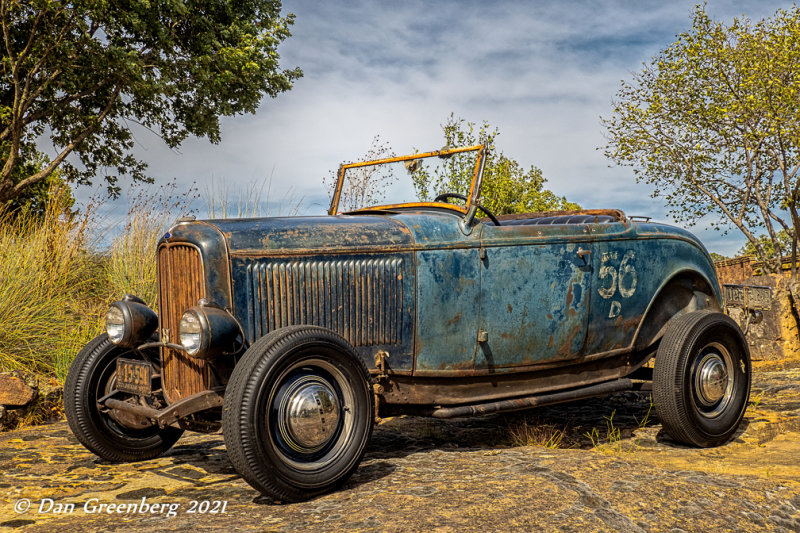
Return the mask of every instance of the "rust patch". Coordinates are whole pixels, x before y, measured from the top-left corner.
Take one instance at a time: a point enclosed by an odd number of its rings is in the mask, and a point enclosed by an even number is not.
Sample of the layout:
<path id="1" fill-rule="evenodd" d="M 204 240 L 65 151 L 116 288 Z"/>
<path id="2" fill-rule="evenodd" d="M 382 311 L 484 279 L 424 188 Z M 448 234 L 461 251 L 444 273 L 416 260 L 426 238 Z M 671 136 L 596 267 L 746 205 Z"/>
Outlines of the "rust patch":
<path id="1" fill-rule="evenodd" d="M 448 327 L 453 325 L 459 322 L 462 316 L 461 312 L 459 312 L 451 319 L 446 323 Z"/>

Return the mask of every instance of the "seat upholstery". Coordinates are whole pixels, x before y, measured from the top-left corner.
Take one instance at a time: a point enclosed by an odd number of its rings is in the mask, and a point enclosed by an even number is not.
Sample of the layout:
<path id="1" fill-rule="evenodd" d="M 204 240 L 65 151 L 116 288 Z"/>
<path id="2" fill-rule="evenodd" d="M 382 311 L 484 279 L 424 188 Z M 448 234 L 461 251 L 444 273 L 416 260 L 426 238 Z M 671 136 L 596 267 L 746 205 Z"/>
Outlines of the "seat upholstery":
<path id="1" fill-rule="evenodd" d="M 572 224 L 584 224 L 607 223 L 617 222 L 618 218 L 608 215 L 592 215 L 583 214 L 579 215 L 562 215 L 556 216 L 538 217 L 527 219 L 501 221 L 502 226 L 531 225 L 549 225 Z"/>

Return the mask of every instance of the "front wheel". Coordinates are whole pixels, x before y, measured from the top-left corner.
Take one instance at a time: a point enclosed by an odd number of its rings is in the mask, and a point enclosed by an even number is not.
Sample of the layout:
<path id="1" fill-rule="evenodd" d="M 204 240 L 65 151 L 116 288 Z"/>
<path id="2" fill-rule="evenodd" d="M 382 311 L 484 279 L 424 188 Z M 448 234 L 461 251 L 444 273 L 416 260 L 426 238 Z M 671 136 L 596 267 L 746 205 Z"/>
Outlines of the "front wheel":
<path id="1" fill-rule="evenodd" d="M 159 456 L 172 447 L 182 434 L 183 430 L 171 427 L 160 428 L 147 419 L 116 410 L 101 410 L 96 401 L 115 390 L 117 359 L 121 357 L 140 359 L 136 352 L 122 348 L 111 342 L 106 334 L 101 334 L 89 342 L 77 355 L 70 366 L 64 386 L 64 405 L 67 421 L 76 438 L 89 450 L 103 459 L 114 462 L 125 462 L 151 459 Z"/>
<path id="2" fill-rule="evenodd" d="M 234 467 L 252 487 L 276 499 L 287 501 L 301 501 L 335 488 L 345 482 L 358 466 L 371 435 L 374 417 L 374 411 L 367 370 L 350 345 L 341 337 L 329 330 L 314 326 L 296 326 L 277 330 L 260 339 L 250 347 L 236 366 L 226 389 L 223 411 L 223 434 L 229 457 Z"/>
<path id="3" fill-rule="evenodd" d="M 676 441 L 699 447 L 708 447 L 723 444 L 735 433 L 744 415 L 749 396 L 751 379 L 751 366 L 747 342 L 736 322 L 724 314 L 710 311 L 695 311 L 676 318 L 669 326 L 660 343 L 655 360 L 653 394 L 658 415 L 666 432 Z"/>

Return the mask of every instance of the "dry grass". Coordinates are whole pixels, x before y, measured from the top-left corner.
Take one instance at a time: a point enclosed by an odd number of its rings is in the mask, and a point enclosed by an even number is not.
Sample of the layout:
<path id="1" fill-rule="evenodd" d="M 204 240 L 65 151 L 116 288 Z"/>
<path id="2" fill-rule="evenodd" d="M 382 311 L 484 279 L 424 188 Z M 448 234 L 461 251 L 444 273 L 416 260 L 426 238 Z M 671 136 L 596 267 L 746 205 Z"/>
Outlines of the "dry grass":
<path id="1" fill-rule="evenodd" d="M 177 186 L 174 182 L 160 187 L 154 192 L 139 192 L 131 198 L 123 230 L 113 238 L 109 252 L 104 257 L 104 278 L 102 282 L 108 295 L 106 304 L 118 299 L 128 293 L 138 296 L 156 310 L 157 303 L 156 259 L 155 252 L 158 241 L 177 216 L 190 213 L 190 205 L 196 198 L 196 189 L 191 189 L 185 194 L 179 194 Z"/>
<path id="2" fill-rule="evenodd" d="M 79 217 L 71 213 L 60 191 L 52 190 L 43 216 L 26 213 L 14 217 L 7 213 L 0 213 L 0 371 L 20 369 L 55 377 L 62 381 L 75 354 L 92 338 L 103 330 L 104 315 L 109 304 L 128 292 L 138 295 L 151 305 L 156 305 L 156 278 L 154 250 L 159 239 L 177 212 L 185 210 L 195 196 L 177 193 L 174 183 L 149 194 L 136 194 L 130 204 L 123 230 L 111 240 L 110 249 L 95 250 L 89 223 L 96 215 L 100 203 L 92 202 Z"/>
<path id="3" fill-rule="evenodd" d="M 63 189 L 52 189 L 44 214 L 21 213 L 15 216 L 0 211 L 0 371 L 25 370 L 53 377 L 63 382 L 70 364 L 77 352 L 92 338 L 103 331 L 105 313 L 110 303 L 128 293 L 136 294 L 153 307 L 157 307 L 157 292 L 155 250 L 159 239 L 178 216 L 192 213 L 191 206 L 198 198 L 197 189 L 182 190 L 173 182 L 151 190 L 131 189 L 127 214 L 119 232 L 107 239 L 104 247 L 98 247 L 100 227 L 109 225 L 97 221 L 105 200 L 92 200 L 79 216 L 70 211 Z M 259 187 L 254 184 L 241 193 L 230 193 L 227 188 L 209 192 L 207 200 L 210 217 L 245 216 L 266 216 L 269 209 L 269 181 Z M 301 201 L 289 193 L 282 199 L 276 213 L 297 214 Z M 231 194 L 238 198 L 238 205 L 231 205 Z M 260 201 L 266 187 L 266 201 Z"/>
<path id="4" fill-rule="evenodd" d="M 207 216 L 211 219 L 246 218 L 273 216 L 296 216 L 301 209 L 304 198 L 296 194 L 293 189 L 289 189 L 277 202 L 272 203 L 272 174 L 262 181 L 252 181 L 243 188 L 234 190 L 226 183 L 215 182 L 212 178 L 210 186 L 206 188 L 204 197 L 206 205 Z"/>
<path id="5" fill-rule="evenodd" d="M 539 446 L 552 449 L 566 447 L 574 447 L 577 443 L 572 441 L 568 426 L 559 426 L 529 415 L 519 415 L 509 419 L 507 425 L 509 438 L 514 446 Z"/>
<path id="6" fill-rule="evenodd" d="M 82 344 L 91 328 L 86 324 L 85 301 L 91 299 L 98 270 L 98 262 L 86 251 L 87 231 L 86 217 L 76 218 L 69 215 L 62 195 L 56 190 L 51 192 L 51 200 L 40 217 L 27 213 L 12 218 L 8 213 L 0 214 L 0 370 L 23 368 L 47 374 L 60 374 L 72 358 L 66 355 Z"/>

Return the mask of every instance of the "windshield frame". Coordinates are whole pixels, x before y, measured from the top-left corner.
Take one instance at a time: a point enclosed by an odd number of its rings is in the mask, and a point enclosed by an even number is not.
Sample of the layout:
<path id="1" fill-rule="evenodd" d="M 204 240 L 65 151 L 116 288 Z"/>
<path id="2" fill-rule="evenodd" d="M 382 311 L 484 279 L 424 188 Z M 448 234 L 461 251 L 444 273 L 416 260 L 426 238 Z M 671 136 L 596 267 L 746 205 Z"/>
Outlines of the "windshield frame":
<path id="1" fill-rule="evenodd" d="M 465 222 L 470 223 L 475 215 L 479 204 L 480 192 L 488 147 L 484 144 L 463 147 L 453 148 L 446 147 L 441 150 L 396 157 L 352 163 L 341 164 L 337 174 L 337 185 L 327 214 L 331 215 L 366 212 L 373 211 L 384 211 L 402 208 L 423 208 L 427 207 L 442 208 L 456 211 L 465 216 Z M 389 204 L 364 207 L 357 210 L 344 213 L 338 212 L 345 175 L 348 169 L 384 164 L 402 162 L 434 157 L 446 158 L 453 155 L 467 152 L 478 152 L 466 206 L 461 206 L 444 202 L 413 202 Z"/>

